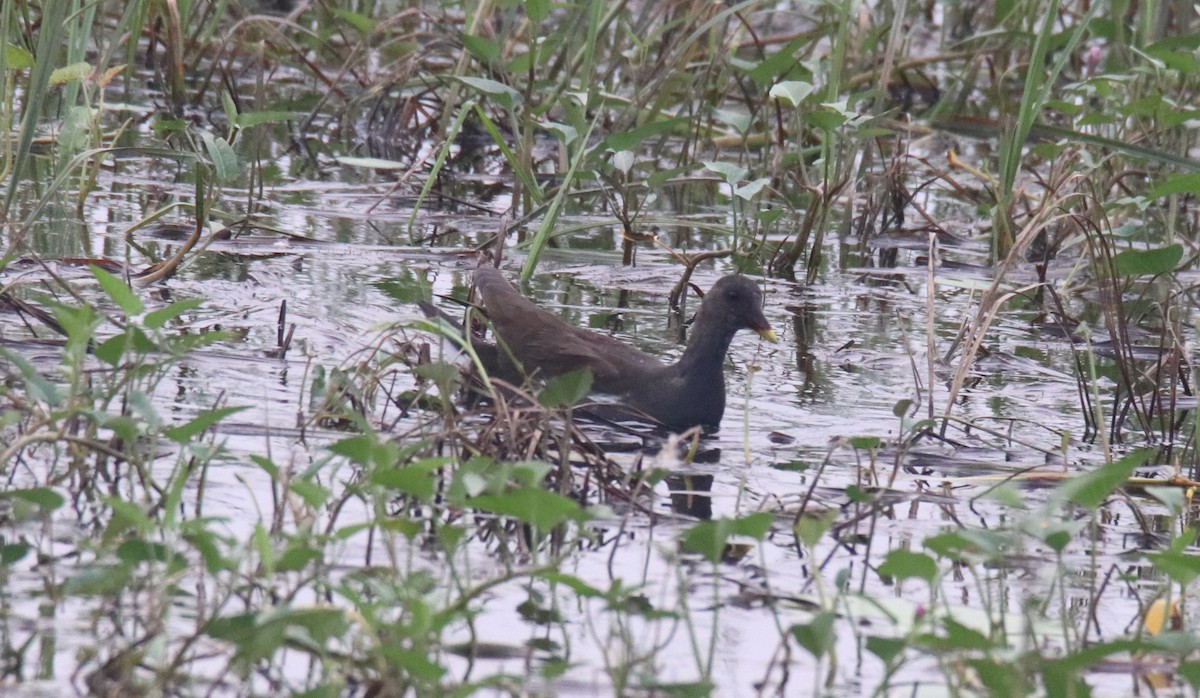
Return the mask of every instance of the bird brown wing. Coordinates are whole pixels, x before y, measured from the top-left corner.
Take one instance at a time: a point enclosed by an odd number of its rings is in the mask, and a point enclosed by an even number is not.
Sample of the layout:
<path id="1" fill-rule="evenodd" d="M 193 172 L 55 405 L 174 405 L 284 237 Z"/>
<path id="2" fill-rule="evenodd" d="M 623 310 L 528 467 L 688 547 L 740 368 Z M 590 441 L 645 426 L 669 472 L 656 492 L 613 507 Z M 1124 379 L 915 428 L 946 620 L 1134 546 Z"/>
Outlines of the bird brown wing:
<path id="1" fill-rule="evenodd" d="M 549 377 L 584 368 L 591 369 L 594 379 L 593 386 L 597 391 L 623 393 L 632 376 L 644 377 L 645 373 L 663 367 L 658 360 L 607 335 L 570 326 L 558 317 L 538 307 L 519 293 L 498 270 L 490 266 L 480 266 L 475 273 L 475 283 L 496 333 L 507 349 L 523 366 L 528 374 L 538 370 Z"/>

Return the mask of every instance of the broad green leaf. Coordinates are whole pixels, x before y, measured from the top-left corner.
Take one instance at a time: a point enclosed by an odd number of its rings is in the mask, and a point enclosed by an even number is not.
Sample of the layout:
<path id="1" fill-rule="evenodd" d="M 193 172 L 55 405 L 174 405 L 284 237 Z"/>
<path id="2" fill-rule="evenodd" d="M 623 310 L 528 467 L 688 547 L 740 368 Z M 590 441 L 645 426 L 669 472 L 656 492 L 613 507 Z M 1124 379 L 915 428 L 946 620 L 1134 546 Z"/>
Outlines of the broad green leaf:
<path id="1" fill-rule="evenodd" d="M 231 146 L 224 138 L 205 132 L 202 136 L 206 150 L 213 164 L 216 180 L 222 182 L 229 182 L 237 178 L 240 172 L 239 162 L 236 154 Z"/>
<path id="2" fill-rule="evenodd" d="M 772 518 L 770 514 L 758 513 L 736 519 L 720 518 L 695 524 L 684 533 L 680 541 L 680 546 L 682 550 L 700 555 L 713 564 L 719 563 L 723 559 L 731 538 L 735 536 L 746 536 L 760 541 L 770 529 Z"/>
<path id="3" fill-rule="evenodd" d="M 690 122 L 687 118 L 674 118 L 649 122 L 629 131 L 611 134 L 603 141 L 602 150 L 620 151 L 625 150 L 636 150 L 637 146 L 648 138 L 680 129 L 686 129 Z"/>
<path id="4" fill-rule="evenodd" d="M 60 406 L 62 399 L 56 385 L 47 379 L 35 369 L 33 365 L 22 356 L 0 345 L 0 355 L 18 368 L 30 397 L 39 402 L 43 402 L 52 407 Z"/>
<path id="5" fill-rule="evenodd" d="M 458 80 L 480 92 L 493 97 L 505 108 L 511 109 L 522 102 L 523 98 L 521 93 L 509 86 L 492 79 L 468 76 L 458 77 Z"/>
<path id="6" fill-rule="evenodd" d="M 501 48 L 499 44 L 483 36 L 471 35 L 464 35 L 462 38 L 463 44 L 469 53 L 484 64 L 490 64 L 499 61 L 501 57 Z"/>
<path id="7" fill-rule="evenodd" d="M 377 25 L 376 21 L 363 14 L 345 9 L 337 8 L 332 10 L 334 16 L 352 26 L 358 31 L 363 34 L 369 34 L 374 31 Z"/>
<path id="8" fill-rule="evenodd" d="M 743 167 L 729 163 L 713 161 L 707 161 L 702 163 L 705 168 L 721 176 L 724 181 L 732 185 L 736 185 L 747 178 L 749 171 Z"/>
<path id="9" fill-rule="evenodd" d="M 551 121 L 547 121 L 540 124 L 542 128 L 556 135 L 564 145 L 570 145 L 578 136 L 578 130 L 569 125 Z"/>
<path id="10" fill-rule="evenodd" d="M 800 645 L 811 653 L 815 658 L 820 658 L 832 651 L 836 641 L 836 637 L 833 626 L 836 619 L 836 614 L 829 611 L 823 611 L 814 615 L 811 623 L 794 625 L 789 629 L 792 635 Z"/>
<path id="11" fill-rule="evenodd" d="M 879 574 L 898 579 L 918 578 L 930 583 L 934 580 L 938 572 L 937 562 L 928 555 L 900 549 L 889 551 L 885 560 L 879 567 Z"/>
<path id="12" fill-rule="evenodd" d="M 593 375 L 590 369 L 586 368 L 557 376 L 550 380 L 538 396 L 539 402 L 547 408 L 566 407 L 576 404 L 589 394 L 593 383 Z"/>
<path id="13" fill-rule="evenodd" d="M 62 587 L 62 592 L 68 595 L 79 596 L 108 596 L 127 591 L 132 577 L 130 568 L 123 564 L 96 564 L 79 568 L 65 582 Z"/>
<path id="14" fill-rule="evenodd" d="M 436 486 L 435 470 L 447 466 L 450 462 L 449 458 L 436 457 L 424 459 L 410 465 L 399 467 L 381 467 L 372 472 L 369 479 L 374 484 L 425 500 L 433 499 Z"/>
<path id="15" fill-rule="evenodd" d="M 258 111 L 238 114 L 234 122 L 236 126 L 243 129 L 266 123 L 286 122 L 304 117 L 306 115 L 300 112 L 278 111 Z"/>
<path id="16" fill-rule="evenodd" d="M 143 324 L 149 329 L 158 329 L 164 326 L 168 321 L 202 305 L 205 300 L 198 298 L 192 298 L 174 302 L 163 308 L 147 313 L 143 319 Z"/>
<path id="17" fill-rule="evenodd" d="M 32 504 L 47 512 L 54 511 L 63 505 L 66 500 L 61 494 L 49 488 L 39 487 L 33 488 L 8 490 L 0 493 L 0 498 L 21 500 Z"/>
<path id="18" fill-rule="evenodd" d="M 23 48 L 12 44 L 5 41 L 4 46 L 7 64 L 9 70 L 23 70 L 32 67 L 34 63 L 34 59 L 32 54 Z"/>
<path id="19" fill-rule="evenodd" d="M 231 415 L 246 410 L 249 406 L 233 406 L 203 411 L 188 422 L 180 426 L 164 430 L 164 435 L 169 439 L 180 444 L 185 444 L 211 426 Z"/>
<path id="20" fill-rule="evenodd" d="M 1151 199 L 1155 199 L 1177 194 L 1190 194 L 1195 195 L 1200 194 L 1200 173 L 1188 173 L 1170 176 L 1161 183 L 1151 188 L 1147 196 Z"/>
<path id="21" fill-rule="evenodd" d="M 1135 469 L 1144 465 L 1155 455 L 1153 449 L 1139 449 L 1128 454 L 1117 461 L 1102 466 L 1091 472 L 1072 478 L 1061 485 L 1057 493 L 1063 498 L 1090 510 L 1097 508 L 1113 491 L 1127 480 Z"/>
<path id="22" fill-rule="evenodd" d="M 769 96 L 774 99 L 778 99 L 785 102 L 790 106 L 797 107 L 803 103 L 804 99 L 813 93 L 815 89 L 811 83 L 802 81 L 784 81 L 776 84 L 769 90 Z"/>
<path id="23" fill-rule="evenodd" d="M 90 268 L 100 285 L 111 299 L 119 306 L 126 315 L 131 316 L 139 315 L 143 310 L 143 305 L 140 299 L 128 285 L 118 277 L 94 265 Z"/>
<path id="24" fill-rule="evenodd" d="M 749 201 L 753 199 L 758 193 L 770 183 L 770 178 L 759 178 L 737 187 L 734 191 L 735 195 L 744 200 Z"/>
<path id="25" fill-rule="evenodd" d="M 797 51 L 807 46 L 809 39 L 795 39 L 784 46 L 774 53 L 769 55 L 749 71 L 750 78 L 757 84 L 763 86 L 770 84 L 779 76 L 786 75 L 794 70 L 799 63 L 796 57 Z"/>
<path id="26" fill-rule="evenodd" d="M 549 13 L 550 7 L 550 0 L 524 0 L 526 14 L 531 22 L 536 23 L 545 20 Z"/>
<path id="27" fill-rule="evenodd" d="M 866 649 L 878 657 L 886 664 L 891 664 L 895 658 L 901 654 L 907 646 L 907 642 L 903 639 L 899 638 L 887 638 L 876 636 L 868 636 L 866 640 Z"/>
<path id="28" fill-rule="evenodd" d="M 478 509 L 513 518 L 533 526 L 542 532 L 549 531 L 555 526 L 569 520 L 579 518 L 584 512 L 575 501 L 537 486 L 529 486 L 496 494 L 481 495 L 468 500 L 470 505 Z"/>
<path id="29" fill-rule="evenodd" d="M 1170 273 L 1177 267 L 1183 255 L 1183 247 L 1179 244 L 1174 244 L 1165 247 L 1145 250 L 1125 250 L 1113 256 L 1113 265 L 1118 276 L 1128 277 L 1149 276 Z"/>

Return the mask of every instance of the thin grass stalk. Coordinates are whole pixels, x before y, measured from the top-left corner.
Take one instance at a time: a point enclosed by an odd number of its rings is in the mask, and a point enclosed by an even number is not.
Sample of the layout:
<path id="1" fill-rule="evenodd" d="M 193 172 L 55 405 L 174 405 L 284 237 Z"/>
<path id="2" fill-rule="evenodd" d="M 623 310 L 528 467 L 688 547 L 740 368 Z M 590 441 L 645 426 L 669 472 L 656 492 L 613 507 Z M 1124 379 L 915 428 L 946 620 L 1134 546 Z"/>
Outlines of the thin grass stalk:
<path id="1" fill-rule="evenodd" d="M 478 35 L 483 22 L 490 18 L 493 13 L 494 0 L 481 0 L 475 7 L 468 24 L 465 34 L 470 36 Z M 458 106 L 460 93 L 462 86 L 457 80 L 450 80 L 443 102 L 443 110 L 439 124 L 441 132 L 446 132 L 446 124 L 449 114 Z M 467 68 L 472 59 L 470 52 L 464 50 L 460 56 L 450 77 L 461 77 L 466 74 Z M 461 128 L 461 119 L 466 110 L 460 110 L 458 118 L 454 123 Z M 466 7 L 470 12 L 471 4 L 467 3 Z M 447 143 L 451 142 L 454 138 L 448 138 Z M 410 220 L 410 235 L 412 225 Z"/>
<path id="2" fill-rule="evenodd" d="M 64 24 L 69 2 L 48 2 L 43 7 L 42 22 L 38 37 L 37 51 L 26 88 L 21 124 L 16 152 L 13 157 L 8 192 L 3 208 L 0 212 L 0 220 L 7 221 L 16 196 L 40 119 L 48 90 L 50 76 L 54 69 L 59 48 L 63 39 Z M 10 241 L 10 247 L 23 243 L 23 235 Z M 5 8 L 10 7 L 9 3 L 4 3 Z"/>
<path id="3" fill-rule="evenodd" d="M 485 112 L 480 104 L 476 103 L 474 110 L 485 129 L 491 137 L 512 169 L 514 177 L 518 179 L 523 191 L 539 206 L 544 200 L 546 196 L 538 184 L 530 166 L 531 159 L 530 149 L 525 146 L 519 156 L 510 148 L 502 134 Z"/>
<path id="4" fill-rule="evenodd" d="M 476 103 L 474 99 L 469 99 L 463 104 L 448 131 L 430 172 L 415 202 L 409 219 L 407 232 L 410 237 L 412 236 L 416 218 L 422 207 L 423 203 L 437 180 L 440 172 L 449 154 L 450 149 L 454 142 L 467 116 L 474 108 Z"/>
<path id="5" fill-rule="evenodd" d="M 1060 49 L 1056 60 L 1048 72 L 1042 70 L 1054 33 L 1054 27 L 1058 17 L 1059 0 L 1050 0 L 1042 26 L 1035 40 L 1027 71 L 1016 124 L 1011 131 L 1001 138 L 999 160 L 1000 180 L 996 191 L 997 203 L 994 210 L 992 256 L 994 261 L 1006 255 L 1013 238 L 1009 213 L 1017 173 L 1020 168 L 1023 149 L 1037 119 L 1050 95 L 1050 91 L 1080 42 L 1084 33 L 1101 5 L 1095 2 L 1082 19 L 1077 23 L 1066 45 Z"/>
<path id="6" fill-rule="evenodd" d="M 1041 281 L 1010 292 L 1002 292 L 1001 287 L 1010 269 L 1014 267 L 1029 244 L 1033 242 L 1038 232 L 1070 214 L 1049 215 L 1053 207 L 1047 202 L 1031 218 L 1008 253 L 990 285 L 981 297 L 978 310 L 967 331 L 967 341 L 955 372 L 947 398 L 941 431 L 944 436 L 959 391 L 965 383 L 967 375 L 984 340 L 987 330 L 995 319 L 1004 303 L 1010 299 L 1040 286 Z"/>
<path id="7" fill-rule="evenodd" d="M 0 182 L 4 181 L 12 172 L 13 162 L 12 138 L 6 135 L 12 132 L 12 117 L 15 98 L 15 82 L 8 68 L 8 51 L 6 46 L 4 50 L 0 50 L 0 107 L 0 133 L 4 133 L 2 158 L 3 164 L 0 168 Z M 12 27 L 12 3 L 0 3 L 0 40 L 7 41 Z M 6 209 L 0 209 L 0 222 L 6 221 Z"/>
<path id="8" fill-rule="evenodd" d="M 582 168 L 583 163 L 587 161 L 592 150 L 588 144 L 598 122 L 602 115 L 598 111 L 586 133 L 576 140 L 576 150 L 569 169 L 562 182 L 544 217 L 541 225 L 530 244 L 530 249 L 521 273 L 521 283 L 527 282 L 535 270 L 541 254 L 552 234 L 554 227 L 573 184 Z"/>

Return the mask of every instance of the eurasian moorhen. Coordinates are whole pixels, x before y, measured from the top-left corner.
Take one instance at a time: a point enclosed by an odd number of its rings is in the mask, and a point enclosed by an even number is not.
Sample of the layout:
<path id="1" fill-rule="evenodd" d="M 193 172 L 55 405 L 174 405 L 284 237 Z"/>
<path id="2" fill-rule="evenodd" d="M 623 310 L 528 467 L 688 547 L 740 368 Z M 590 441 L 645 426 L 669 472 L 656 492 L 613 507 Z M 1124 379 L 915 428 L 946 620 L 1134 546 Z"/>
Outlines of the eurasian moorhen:
<path id="1" fill-rule="evenodd" d="M 654 357 L 605 334 L 573 327 L 524 298 L 491 264 L 482 263 L 474 273 L 474 282 L 501 346 L 484 348 L 479 354 L 490 374 L 520 382 L 521 376 L 539 374 L 550 377 L 587 367 L 593 372 L 593 391 L 618 395 L 624 403 L 673 430 L 681 431 L 693 426 L 718 428 L 725 408 L 724 359 L 734 334 L 742 328 L 751 329 L 772 343 L 777 337 L 762 311 L 762 294 L 755 283 L 743 275 L 721 277 L 704 298 L 691 328 L 690 338 L 682 357 L 674 365 L 666 365 Z"/>

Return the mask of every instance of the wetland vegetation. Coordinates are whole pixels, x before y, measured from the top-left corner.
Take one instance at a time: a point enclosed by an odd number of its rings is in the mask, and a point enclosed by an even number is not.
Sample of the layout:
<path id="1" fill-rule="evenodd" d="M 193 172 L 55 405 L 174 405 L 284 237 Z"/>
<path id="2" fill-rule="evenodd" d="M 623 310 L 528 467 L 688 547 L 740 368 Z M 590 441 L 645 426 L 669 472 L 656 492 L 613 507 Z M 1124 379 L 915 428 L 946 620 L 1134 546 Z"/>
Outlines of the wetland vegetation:
<path id="1" fill-rule="evenodd" d="M 1192 6 L 1168 2 L 735 2 L 339 0 L 14 0 L 0 4 L 0 153 L 0 689 L 15 695 L 193 696 L 671 695 L 1195 695 L 1200 686 L 1196 615 L 1197 345 L 1200 23 Z M 727 405 L 719 432 L 675 435 L 581 416 L 579 376 L 506 387 L 473 374 L 447 341 L 458 329 L 424 317 L 417 304 L 466 302 L 477 251 L 503 248 L 502 273 L 569 323 L 609 333 L 669 362 L 678 357 L 701 291 L 734 271 L 756 280 L 778 345 L 739 334 L 726 361 Z"/>

